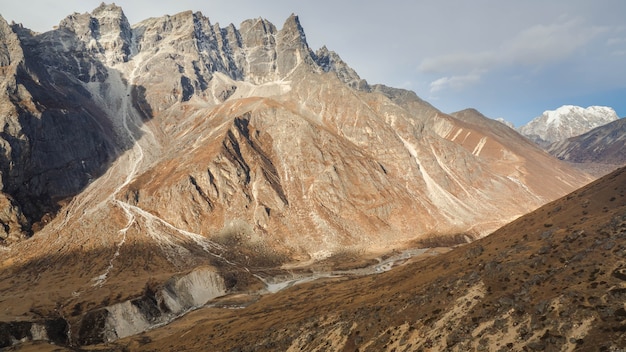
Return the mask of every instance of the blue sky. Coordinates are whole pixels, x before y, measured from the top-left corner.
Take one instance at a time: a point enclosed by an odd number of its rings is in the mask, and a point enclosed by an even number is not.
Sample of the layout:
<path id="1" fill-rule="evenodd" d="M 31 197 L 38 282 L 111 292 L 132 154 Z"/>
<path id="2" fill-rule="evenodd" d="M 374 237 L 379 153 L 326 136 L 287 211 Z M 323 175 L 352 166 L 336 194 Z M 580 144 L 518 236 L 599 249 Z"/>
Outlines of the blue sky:
<path id="1" fill-rule="evenodd" d="M 519 126 L 544 112 L 566 104 L 585 106 L 602 105 L 613 107 L 621 117 L 626 116 L 626 0 L 533 0 L 517 1 L 495 0 L 389 0 L 385 1 L 359 0 L 275 0 L 271 1 L 203 0 L 153 1 L 137 0 L 117 0 L 116 4 L 121 6 L 132 25 L 146 18 L 189 10 L 200 11 L 214 23 L 237 25 L 247 18 L 264 17 L 280 28 L 290 13 L 298 13 L 309 43 L 314 50 L 324 45 L 335 51 L 368 82 L 410 89 L 446 113 L 472 107 L 493 118 L 503 117 Z M 9 21 L 13 20 L 39 32 L 49 30 L 68 14 L 90 12 L 102 1 L 80 0 L 30 0 L 26 2 L 0 0 L 0 14 Z"/>

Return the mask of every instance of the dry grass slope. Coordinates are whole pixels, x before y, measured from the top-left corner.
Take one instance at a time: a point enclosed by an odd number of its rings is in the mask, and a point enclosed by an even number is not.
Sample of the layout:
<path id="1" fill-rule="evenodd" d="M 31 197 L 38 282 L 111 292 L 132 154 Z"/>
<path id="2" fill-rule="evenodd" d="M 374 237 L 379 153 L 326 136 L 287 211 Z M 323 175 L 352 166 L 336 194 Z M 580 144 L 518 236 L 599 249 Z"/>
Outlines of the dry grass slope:
<path id="1" fill-rule="evenodd" d="M 626 293 L 626 169 L 621 169 L 502 228 L 490 236 L 428 260 L 418 260 L 381 275 L 349 279 L 324 280 L 300 285 L 273 295 L 267 295 L 247 308 L 234 310 L 213 308 L 200 309 L 167 326 L 96 349 L 117 349 L 155 351 L 205 350 L 209 348 L 226 351 L 326 350 L 363 351 L 393 350 L 398 351 L 443 350 L 455 351 L 482 350 L 508 351 L 513 350 L 613 350 L 626 347 L 626 312 L 623 307 Z"/>

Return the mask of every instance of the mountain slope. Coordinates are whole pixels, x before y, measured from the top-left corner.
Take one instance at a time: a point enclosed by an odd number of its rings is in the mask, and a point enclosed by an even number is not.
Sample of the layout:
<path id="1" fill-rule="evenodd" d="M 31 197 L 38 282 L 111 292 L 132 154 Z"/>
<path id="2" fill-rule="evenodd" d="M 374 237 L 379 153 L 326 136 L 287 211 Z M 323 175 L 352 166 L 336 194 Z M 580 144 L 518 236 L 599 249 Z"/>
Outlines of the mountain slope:
<path id="1" fill-rule="evenodd" d="M 103 107 L 93 101 L 93 94 L 88 90 L 88 85 L 103 83 L 106 79 L 105 68 L 97 60 L 65 50 L 61 42 L 49 40 L 46 34 L 37 39 L 27 30 L 18 26 L 11 27 L 0 17 L 0 38 L 3 50 L 2 74 L 0 78 L 0 116 L 2 120 L 0 166 L 2 177 L 2 199 L 4 204 L 10 203 L 10 210 L 0 216 L 0 242 L 12 242 L 31 235 L 55 214 L 61 206 L 59 202 L 80 192 L 89 182 L 103 173 L 114 159 L 127 148 L 129 142 L 116 132 Z M 83 72 L 88 66 L 93 74 L 89 79 Z"/>
<path id="2" fill-rule="evenodd" d="M 466 149 L 491 160 L 493 164 L 497 166 L 500 173 L 508 175 L 509 179 L 518 180 L 529 188 L 529 191 L 537 194 L 546 192 L 550 189 L 559 189 L 563 180 L 560 176 L 562 172 L 567 172 L 563 165 L 555 164 L 552 158 L 543 150 L 527 140 L 514 130 L 499 122 L 486 117 L 474 109 L 468 109 L 450 114 L 457 120 L 455 128 L 445 127 L 438 127 L 442 134 L 446 138 L 453 141 L 458 141 Z M 551 175 L 545 171 L 552 168 L 555 173 Z"/>
<path id="3" fill-rule="evenodd" d="M 547 149 L 551 154 L 562 160 L 583 165 L 591 163 L 596 164 L 606 164 L 609 171 L 626 163 L 626 120 L 620 119 L 596 128 L 584 134 L 551 144 Z"/>
<path id="4" fill-rule="evenodd" d="M 74 14 L 62 21 L 57 30 L 35 36 L 17 27 L 15 34 L 34 51 L 29 53 L 39 70 L 69 77 L 98 107 L 103 131 L 110 140 L 110 147 L 96 149 L 85 148 L 79 162 L 68 163 L 87 176 L 93 174 L 84 161 L 103 153 L 93 167 L 101 171 L 122 151 L 133 148 L 120 163 L 120 174 L 129 173 L 119 183 L 109 177 L 110 189 L 136 198 L 134 204 L 164 216 L 165 221 L 189 230 L 217 231 L 225 223 L 219 214 L 215 225 L 184 218 L 192 204 L 185 204 L 185 194 L 178 208 L 162 207 L 164 198 L 152 192 L 172 194 L 183 188 L 210 204 L 199 212 L 209 215 L 214 207 L 227 207 L 240 213 L 225 216 L 226 220 L 241 217 L 259 232 L 266 213 L 289 205 L 297 208 L 302 200 L 325 203 L 327 207 L 312 215 L 303 214 L 318 205 L 307 204 L 291 212 L 313 219 L 320 231 L 334 233 L 337 240 L 323 242 L 340 244 L 345 236 L 355 238 L 359 225 L 343 225 L 356 213 L 381 212 L 380 222 L 371 229 L 380 234 L 382 228 L 392 224 L 389 233 L 407 233 L 407 238 L 421 234 L 462 232 L 496 209 L 509 209 L 498 217 L 501 221 L 522 213 L 585 182 L 584 175 L 558 171 L 564 182 L 550 190 L 532 190 L 513 169 L 503 173 L 492 165 L 493 159 L 471 154 L 443 140 L 427 126 L 450 118 L 433 109 L 423 111 L 391 102 L 373 91 L 333 53 L 324 48 L 315 54 L 308 46 L 297 16 L 290 17 L 280 31 L 263 19 L 243 21 L 239 30 L 232 26 L 220 29 L 199 13 L 186 12 L 171 16 L 149 19 L 131 27 L 120 8 L 103 4 L 90 14 Z M 300 136 L 301 156 L 288 155 L 300 147 L 283 143 L 293 131 L 280 124 L 290 120 L 296 129 L 321 131 L 322 139 L 304 133 Z M 292 182 L 292 170 L 300 170 L 302 161 L 318 160 L 320 152 L 328 161 L 305 174 L 309 179 Z M 524 194 L 525 202 L 509 203 L 494 186 L 481 182 L 495 178 L 500 186 Z M 13 191 L 9 186 L 25 183 L 16 178 L 5 181 L 7 192 L 28 210 L 28 204 L 15 195 L 43 196 L 33 190 Z M 408 212 L 401 204 L 411 204 L 423 219 L 404 228 L 394 228 L 393 224 L 408 221 L 402 216 L 394 217 Z M 342 216 L 338 210 L 358 193 L 375 197 L 360 204 L 351 204 Z M 220 170 L 222 163 L 207 172 L 207 163 L 213 160 L 231 159 L 231 171 Z M 61 195 L 51 194 L 48 201 L 54 207 L 56 199 L 81 191 L 85 181 Z M 265 138 L 254 140 L 240 123 L 255 125 L 257 135 L 268 132 Z M 69 175 L 58 178 L 41 170 L 51 188 L 60 180 L 75 179 Z M 343 172 L 336 165 L 350 155 L 357 159 Z M 253 199 L 266 190 L 280 200 Z M 301 221 L 280 220 L 282 228 L 271 231 L 284 233 L 289 224 Z M 448 154 L 460 164 L 450 168 L 443 160 Z M 359 178 L 358 173 L 369 175 L 362 186 L 351 181 Z M 338 191 L 334 205 L 321 198 Z M 491 225 L 468 235 L 480 235 L 497 226 Z M 319 149 L 319 144 L 339 149 L 326 157 L 326 147 Z M 507 202 L 507 206 L 485 204 L 491 199 Z M 84 62 L 69 62 L 78 53 L 83 53 Z M 462 163 L 481 165 L 470 173 Z M 32 223 L 42 215 L 25 212 Z M 252 155 L 237 155 L 245 144 Z M 248 164 L 250 158 L 263 160 L 258 166 Z M 257 185 L 263 192 L 252 193 L 251 185 Z M 55 49 L 38 52 L 35 48 L 48 46 Z M 223 143 L 232 143 L 220 152 L 216 148 Z M 271 124 L 265 116 L 269 113 L 276 116 Z M 293 201 L 289 202 L 288 187 L 292 187 Z M 383 188 L 391 191 L 377 200 Z M 265 209 L 246 212 L 245 216 L 239 209 Z M 329 180 L 328 189 L 318 178 Z M 64 116 L 63 121 L 73 122 L 72 116 Z M 307 194 L 319 188 L 323 194 Z M 40 163 L 42 169 L 56 166 Z M 454 175 L 458 167 L 464 175 Z M 236 199 L 244 203 L 228 205 Z M 193 144 L 193 150 L 181 151 Z M 352 184 L 359 190 L 348 190 Z"/>
<path id="5" fill-rule="evenodd" d="M 209 299 L 199 282 L 212 282 L 211 294 L 253 291 L 265 286 L 282 264 L 302 265 L 351 253 L 372 255 L 430 239 L 464 242 L 480 237 L 514 218 L 588 182 L 591 178 L 548 156 L 498 137 L 491 127 L 445 115 L 411 92 L 364 83 L 336 54 L 323 49 L 311 51 L 297 16 L 290 16 L 280 30 L 263 18 L 221 28 L 199 13 L 188 12 L 146 20 L 131 26 L 119 6 L 103 4 L 91 13 L 70 15 L 54 30 L 40 35 L 3 22 L 3 48 L 10 48 L 12 57 L 4 75 L 3 106 L 7 128 L 2 135 L 4 157 L 2 161 L 4 204 L 11 205 L 0 215 L 8 238 L 0 264 L 0 320 L 40 327 L 52 324 L 67 336 L 58 343 L 79 345 L 114 340 L 169 321 Z M 130 305 L 147 308 L 148 316 L 129 323 L 122 312 Z M 154 308 L 157 297 L 167 303 Z"/>
<path id="6" fill-rule="evenodd" d="M 516 220 L 488 237 L 437 256 L 418 260 L 377 276 L 334 280 L 303 284 L 262 298 L 248 307 L 237 309 L 206 307 L 168 326 L 105 347 L 138 350 L 201 350 L 209 344 L 220 350 L 238 349 L 242 351 L 289 350 L 311 351 L 320 349 L 374 351 L 388 350 L 405 351 L 424 349 L 459 351 L 472 350 L 611 350 L 626 347 L 626 338 L 623 331 L 624 311 L 623 305 L 624 261 L 623 253 L 626 246 L 626 169 L 622 169 Z"/>
<path id="7" fill-rule="evenodd" d="M 519 132 L 543 147 L 556 142 L 564 140 L 568 138 L 580 135 L 592 129 L 617 120 L 618 116 L 612 108 L 599 106 L 591 106 L 587 108 L 578 107 L 578 106 L 565 105 L 553 111 L 549 110 L 544 112 L 541 116 L 537 117 L 525 125 L 518 128 Z"/>

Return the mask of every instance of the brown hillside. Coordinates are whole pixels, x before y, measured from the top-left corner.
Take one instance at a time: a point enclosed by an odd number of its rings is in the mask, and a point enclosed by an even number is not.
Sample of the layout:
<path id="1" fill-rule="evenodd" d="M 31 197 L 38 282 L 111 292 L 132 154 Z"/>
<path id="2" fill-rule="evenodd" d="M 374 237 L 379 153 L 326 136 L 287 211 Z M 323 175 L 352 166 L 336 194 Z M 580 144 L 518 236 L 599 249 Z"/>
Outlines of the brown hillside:
<path id="1" fill-rule="evenodd" d="M 626 291 L 626 170 L 623 168 L 504 227 L 488 237 L 428 260 L 418 260 L 383 274 L 353 279 L 329 280 L 300 285 L 273 295 L 265 295 L 256 303 L 242 309 L 206 308 L 197 311 L 169 325 L 106 347 L 151 351 L 205 350 L 209 348 L 223 351 L 330 350 L 360 351 L 469 350 L 613 350 L 626 347 L 626 313 L 623 304 Z"/>

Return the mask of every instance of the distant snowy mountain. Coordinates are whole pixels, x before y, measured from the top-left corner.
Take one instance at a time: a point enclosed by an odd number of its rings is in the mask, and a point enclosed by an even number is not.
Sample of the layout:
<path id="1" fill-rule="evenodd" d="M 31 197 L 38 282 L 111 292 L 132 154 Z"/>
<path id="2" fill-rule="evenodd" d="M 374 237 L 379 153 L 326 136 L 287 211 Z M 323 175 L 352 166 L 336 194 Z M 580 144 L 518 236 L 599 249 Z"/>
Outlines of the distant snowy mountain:
<path id="1" fill-rule="evenodd" d="M 520 133 L 543 147 L 547 147 L 549 144 L 586 133 L 592 129 L 609 123 L 618 119 L 616 112 L 611 107 L 597 106 L 591 106 L 587 108 L 569 105 L 565 105 L 555 110 L 549 110 L 518 129 Z"/>

